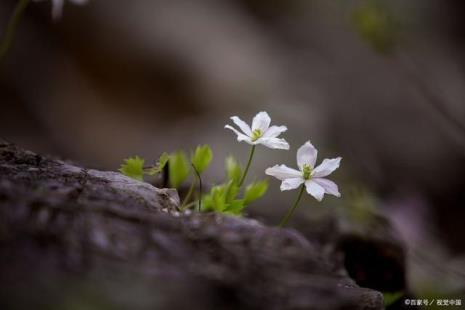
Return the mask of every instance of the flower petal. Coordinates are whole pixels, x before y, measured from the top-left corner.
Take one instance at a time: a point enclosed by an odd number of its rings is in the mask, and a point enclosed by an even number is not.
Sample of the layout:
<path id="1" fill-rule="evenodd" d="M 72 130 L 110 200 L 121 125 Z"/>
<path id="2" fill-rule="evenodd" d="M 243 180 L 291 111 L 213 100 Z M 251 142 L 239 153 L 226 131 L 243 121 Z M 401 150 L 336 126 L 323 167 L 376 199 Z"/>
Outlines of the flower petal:
<path id="1" fill-rule="evenodd" d="M 231 120 L 241 129 L 243 133 L 250 137 L 252 134 L 252 132 L 249 125 L 238 117 L 237 116 L 233 116 L 232 118 L 231 116 Z"/>
<path id="2" fill-rule="evenodd" d="M 305 183 L 306 189 L 309 194 L 313 196 L 316 200 L 321 201 L 323 198 L 325 191 L 323 187 L 317 183 L 312 180 L 307 180 Z"/>
<path id="3" fill-rule="evenodd" d="M 316 178 L 319 178 L 327 176 L 330 174 L 340 166 L 340 162 L 342 158 L 343 157 L 336 157 L 338 158 L 330 159 L 324 159 L 322 163 L 317 167 L 313 170 L 312 176 Z"/>
<path id="4" fill-rule="evenodd" d="M 70 2 L 74 2 L 72 3 L 79 5 L 85 4 L 89 1 L 87 0 L 70 0 Z"/>
<path id="5" fill-rule="evenodd" d="M 339 192 L 337 184 L 330 180 L 323 178 L 314 178 L 312 180 L 325 189 L 325 193 L 336 196 L 336 197 L 340 197 L 341 195 Z"/>
<path id="6" fill-rule="evenodd" d="M 317 157 L 317 152 L 316 148 L 312 145 L 310 141 L 308 141 L 298 149 L 297 154 L 297 163 L 300 169 L 302 170 L 304 165 L 308 165 L 313 168 L 315 164 Z"/>
<path id="7" fill-rule="evenodd" d="M 251 140 L 251 138 L 240 132 L 238 130 L 231 126 L 230 125 L 226 125 L 225 128 L 232 130 L 237 135 L 237 139 L 239 142 L 244 141 L 245 141 L 250 144 L 253 144 Z"/>
<path id="8" fill-rule="evenodd" d="M 305 180 L 301 177 L 299 178 L 292 178 L 286 179 L 282 182 L 280 187 L 281 191 L 283 191 L 295 189 L 305 182 Z"/>
<path id="9" fill-rule="evenodd" d="M 258 129 L 263 133 L 267 131 L 269 127 L 271 120 L 271 119 L 267 112 L 260 112 L 253 118 L 252 125 L 252 131 Z"/>
<path id="10" fill-rule="evenodd" d="M 261 144 L 269 148 L 274 149 L 280 149 L 289 150 L 290 147 L 287 141 L 283 139 L 277 138 L 259 138 L 258 140 L 254 141 L 254 144 Z"/>
<path id="11" fill-rule="evenodd" d="M 285 165 L 276 165 L 274 166 L 266 169 L 265 172 L 266 174 L 274 177 L 282 181 L 286 179 L 293 178 L 302 178 L 302 173 L 298 170 L 290 168 Z"/>
<path id="12" fill-rule="evenodd" d="M 263 134 L 263 138 L 275 138 L 279 136 L 282 133 L 288 130 L 286 126 L 270 126 L 267 131 Z"/>
<path id="13" fill-rule="evenodd" d="M 57 20 L 61 18 L 64 4 L 64 0 L 52 0 L 52 18 L 55 20 Z"/>

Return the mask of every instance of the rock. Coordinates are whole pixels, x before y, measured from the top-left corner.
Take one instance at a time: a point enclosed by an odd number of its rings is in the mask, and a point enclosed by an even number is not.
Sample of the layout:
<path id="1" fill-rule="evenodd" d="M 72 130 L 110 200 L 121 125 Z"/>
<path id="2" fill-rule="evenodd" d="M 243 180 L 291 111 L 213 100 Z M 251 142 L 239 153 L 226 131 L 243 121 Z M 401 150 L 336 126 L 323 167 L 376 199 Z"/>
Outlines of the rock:
<path id="1" fill-rule="evenodd" d="M 346 201 L 339 206 L 328 208 L 314 209 L 300 217 L 296 217 L 292 223 L 311 243 L 321 245 L 327 261 L 332 263 L 335 270 L 342 267 L 341 274 L 347 273 L 359 286 L 371 288 L 385 293 L 398 294 L 402 293 L 411 294 L 411 290 L 407 282 L 407 247 L 403 240 L 402 236 L 386 217 L 379 211 L 379 206 L 366 203 L 350 204 L 351 198 L 345 197 Z"/>
<path id="2" fill-rule="evenodd" d="M 181 213 L 177 211 L 179 199 L 175 190 L 156 188 L 148 184 L 130 179 L 117 173 L 80 168 L 76 165 L 35 154 L 0 141 L 0 308 L 5 309 L 265 309 L 383 309 L 382 294 L 374 290 L 358 287 L 351 279 L 336 271 L 333 265 L 322 255 L 318 244 L 314 244 L 294 230 L 268 227 L 254 220 L 209 213 Z"/>
<path id="3" fill-rule="evenodd" d="M 343 227 L 337 244 L 338 250 L 344 253 L 344 265 L 351 277 L 355 280 L 357 284 L 384 292 L 394 293 L 399 292 L 409 292 L 406 279 L 406 260 L 405 245 L 399 235 L 385 218 L 378 214 L 373 213 L 355 228 L 353 227 Z"/>

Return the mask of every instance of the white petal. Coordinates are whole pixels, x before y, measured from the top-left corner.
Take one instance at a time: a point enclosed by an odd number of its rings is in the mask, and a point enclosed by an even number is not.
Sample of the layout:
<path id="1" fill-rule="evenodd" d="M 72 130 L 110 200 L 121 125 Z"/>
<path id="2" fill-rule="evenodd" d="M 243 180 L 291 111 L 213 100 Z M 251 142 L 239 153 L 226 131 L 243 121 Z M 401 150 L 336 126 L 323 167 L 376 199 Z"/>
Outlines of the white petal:
<path id="1" fill-rule="evenodd" d="M 87 0 L 71 0 L 69 1 L 75 3 L 73 4 L 81 5 L 85 4 L 89 1 Z"/>
<path id="2" fill-rule="evenodd" d="M 287 141 L 283 139 L 277 138 L 260 138 L 253 143 L 255 144 L 261 144 L 269 148 L 274 149 L 280 149 L 289 150 L 290 147 Z"/>
<path id="3" fill-rule="evenodd" d="M 260 112 L 253 118 L 252 125 L 252 131 L 258 129 L 263 133 L 267 131 L 269 127 L 271 121 L 270 117 L 267 112 Z"/>
<path id="4" fill-rule="evenodd" d="M 337 197 L 340 197 L 341 195 L 339 192 L 337 184 L 336 185 L 333 181 L 323 178 L 313 178 L 312 180 L 324 188 L 325 192 L 325 193 L 333 195 Z"/>
<path id="5" fill-rule="evenodd" d="M 304 165 L 308 165 L 313 168 L 315 164 L 317 157 L 317 152 L 316 148 L 312 145 L 310 141 L 308 141 L 298 149 L 297 154 L 297 163 L 300 169 L 302 170 Z"/>
<path id="6" fill-rule="evenodd" d="M 323 187 L 317 183 L 312 180 L 307 180 L 305 183 L 306 189 L 309 194 L 319 201 L 321 201 L 323 198 L 325 191 Z"/>
<path id="7" fill-rule="evenodd" d="M 305 180 L 301 177 L 297 178 L 292 178 L 286 179 L 282 182 L 280 187 L 281 191 L 283 191 L 295 189 L 305 182 Z"/>
<path id="8" fill-rule="evenodd" d="M 252 134 L 252 132 L 249 125 L 242 120 L 238 117 L 236 116 L 232 116 L 231 119 L 243 132 L 245 134 L 250 137 Z"/>
<path id="9" fill-rule="evenodd" d="M 232 130 L 237 135 L 237 139 L 239 142 L 244 141 L 245 141 L 250 144 L 253 144 L 250 137 L 247 136 L 240 132 L 236 129 L 229 125 L 226 125 L 225 128 Z"/>
<path id="10" fill-rule="evenodd" d="M 267 131 L 263 134 L 263 138 L 275 138 L 279 136 L 282 133 L 288 130 L 286 126 L 270 126 Z"/>
<path id="11" fill-rule="evenodd" d="M 290 168 L 285 165 L 276 165 L 274 166 L 266 169 L 265 172 L 266 174 L 274 177 L 282 181 L 286 179 L 293 178 L 302 178 L 302 173 L 298 170 Z"/>
<path id="12" fill-rule="evenodd" d="M 55 20 L 57 20 L 61 18 L 64 4 L 64 0 L 52 0 L 52 18 Z"/>
<path id="13" fill-rule="evenodd" d="M 313 177 L 318 178 L 324 177 L 329 175 L 330 174 L 340 166 L 341 157 L 336 157 L 338 158 L 330 159 L 324 159 L 322 163 L 317 167 L 314 170 L 312 174 Z"/>

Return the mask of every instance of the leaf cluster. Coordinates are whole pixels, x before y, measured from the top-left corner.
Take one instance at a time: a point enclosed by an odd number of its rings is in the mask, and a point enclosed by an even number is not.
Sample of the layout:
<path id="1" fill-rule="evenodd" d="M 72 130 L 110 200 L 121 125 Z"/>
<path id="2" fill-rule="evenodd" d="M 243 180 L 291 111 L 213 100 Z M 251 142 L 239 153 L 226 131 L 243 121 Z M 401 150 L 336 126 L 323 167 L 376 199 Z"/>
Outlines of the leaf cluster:
<path id="1" fill-rule="evenodd" d="M 186 181 L 191 171 L 191 165 L 200 174 L 206 170 L 210 164 L 213 157 L 212 149 L 207 145 L 202 146 L 198 146 L 191 155 L 189 161 L 187 154 L 183 151 L 177 151 L 171 154 L 165 153 L 162 154 L 155 165 L 147 167 L 144 166 L 145 160 L 139 156 L 135 156 L 125 159 L 119 170 L 123 174 L 136 180 L 143 181 L 144 175 L 154 176 L 162 172 L 166 165 L 168 164 L 169 183 L 171 187 L 178 188 Z"/>
<path id="2" fill-rule="evenodd" d="M 144 175 L 148 175 L 152 176 L 161 173 L 169 160 L 169 156 L 167 153 L 163 153 L 159 158 L 155 165 L 148 167 L 144 167 L 145 159 L 138 156 L 128 157 L 130 158 L 125 159 L 123 163 L 119 169 L 120 172 L 125 175 L 139 181 L 143 181 Z"/>
<path id="3" fill-rule="evenodd" d="M 243 172 L 243 170 L 239 163 L 231 155 L 225 160 L 226 180 L 223 184 L 213 186 L 209 193 L 204 196 L 203 201 L 203 211 L 213 211 L 233 215 L 242 215 L 244 208 L 264 195 L 268 188 L 268 182 L 265 180 L 253 182 L 247 186 L 241 198 L 240 196 L 240 188 L 238 184 Z"/>
<path id="4" fill-rule="evenodd" d="M 185 183 L 189 176 L 193 176 L 190 190 L 183 199 L 183 206 L 189 202 L 197 178 L 201 185 L 201 175 L 209 166 L 213 158 L 213 154 L 210 146 L 206 145 L 197 146 L 189 157 L 185 151 L 177 151 L 170 154 L 163 153 L 154 166 L 144 167 L 145 160 L 138 156 L 131 157 L 126 159 L 119 170 L 123 174 L 136 180 L 143 181 L 144 175 L 157 175 L 167 168 L 168 174 L 168 178 L 170 187 L 179 188 Z M 242 215 L 244 208 L 264 195 L 268 188 L 268 184 L 267 180 L 254 181 L 247 186 L 241 196 L 241 191 L 239 183 L 243 173 L 243 169 L 236 159 L 232 156 L 228 156 L 225 161 L 225 169 L 226 179 L 223 183 L 213 186 L 207 194 L 205 194 L 197 204 L 202 206 L 202 211 L 207 212 L 211 211 L 234 215 Z M 201 197 L 201 187 L 198 196 Z"/>

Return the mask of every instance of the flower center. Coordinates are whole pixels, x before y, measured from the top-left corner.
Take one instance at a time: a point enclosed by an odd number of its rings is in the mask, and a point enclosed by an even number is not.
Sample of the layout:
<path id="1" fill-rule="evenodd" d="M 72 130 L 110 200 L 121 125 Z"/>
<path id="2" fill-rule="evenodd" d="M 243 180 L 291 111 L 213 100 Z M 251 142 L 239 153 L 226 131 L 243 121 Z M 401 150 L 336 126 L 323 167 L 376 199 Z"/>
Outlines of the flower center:
<path id="1" fill-rule="evenodd" d="M 309 180 L 311 177 L 312 170 L 313 170 L 311 166 L 306 164 L 304 164 L 303 168 L 302 172 L 303 170 L 303 177 L 305 180 Z"/>
<path id="2" fill-rule="evenodd" d="M 252 133 L 251 139 L 253 140 L 251 141 L 255 141 L 261 137 L 263 133 L 262 132 L 260 129 L 255 129 Z"/>

